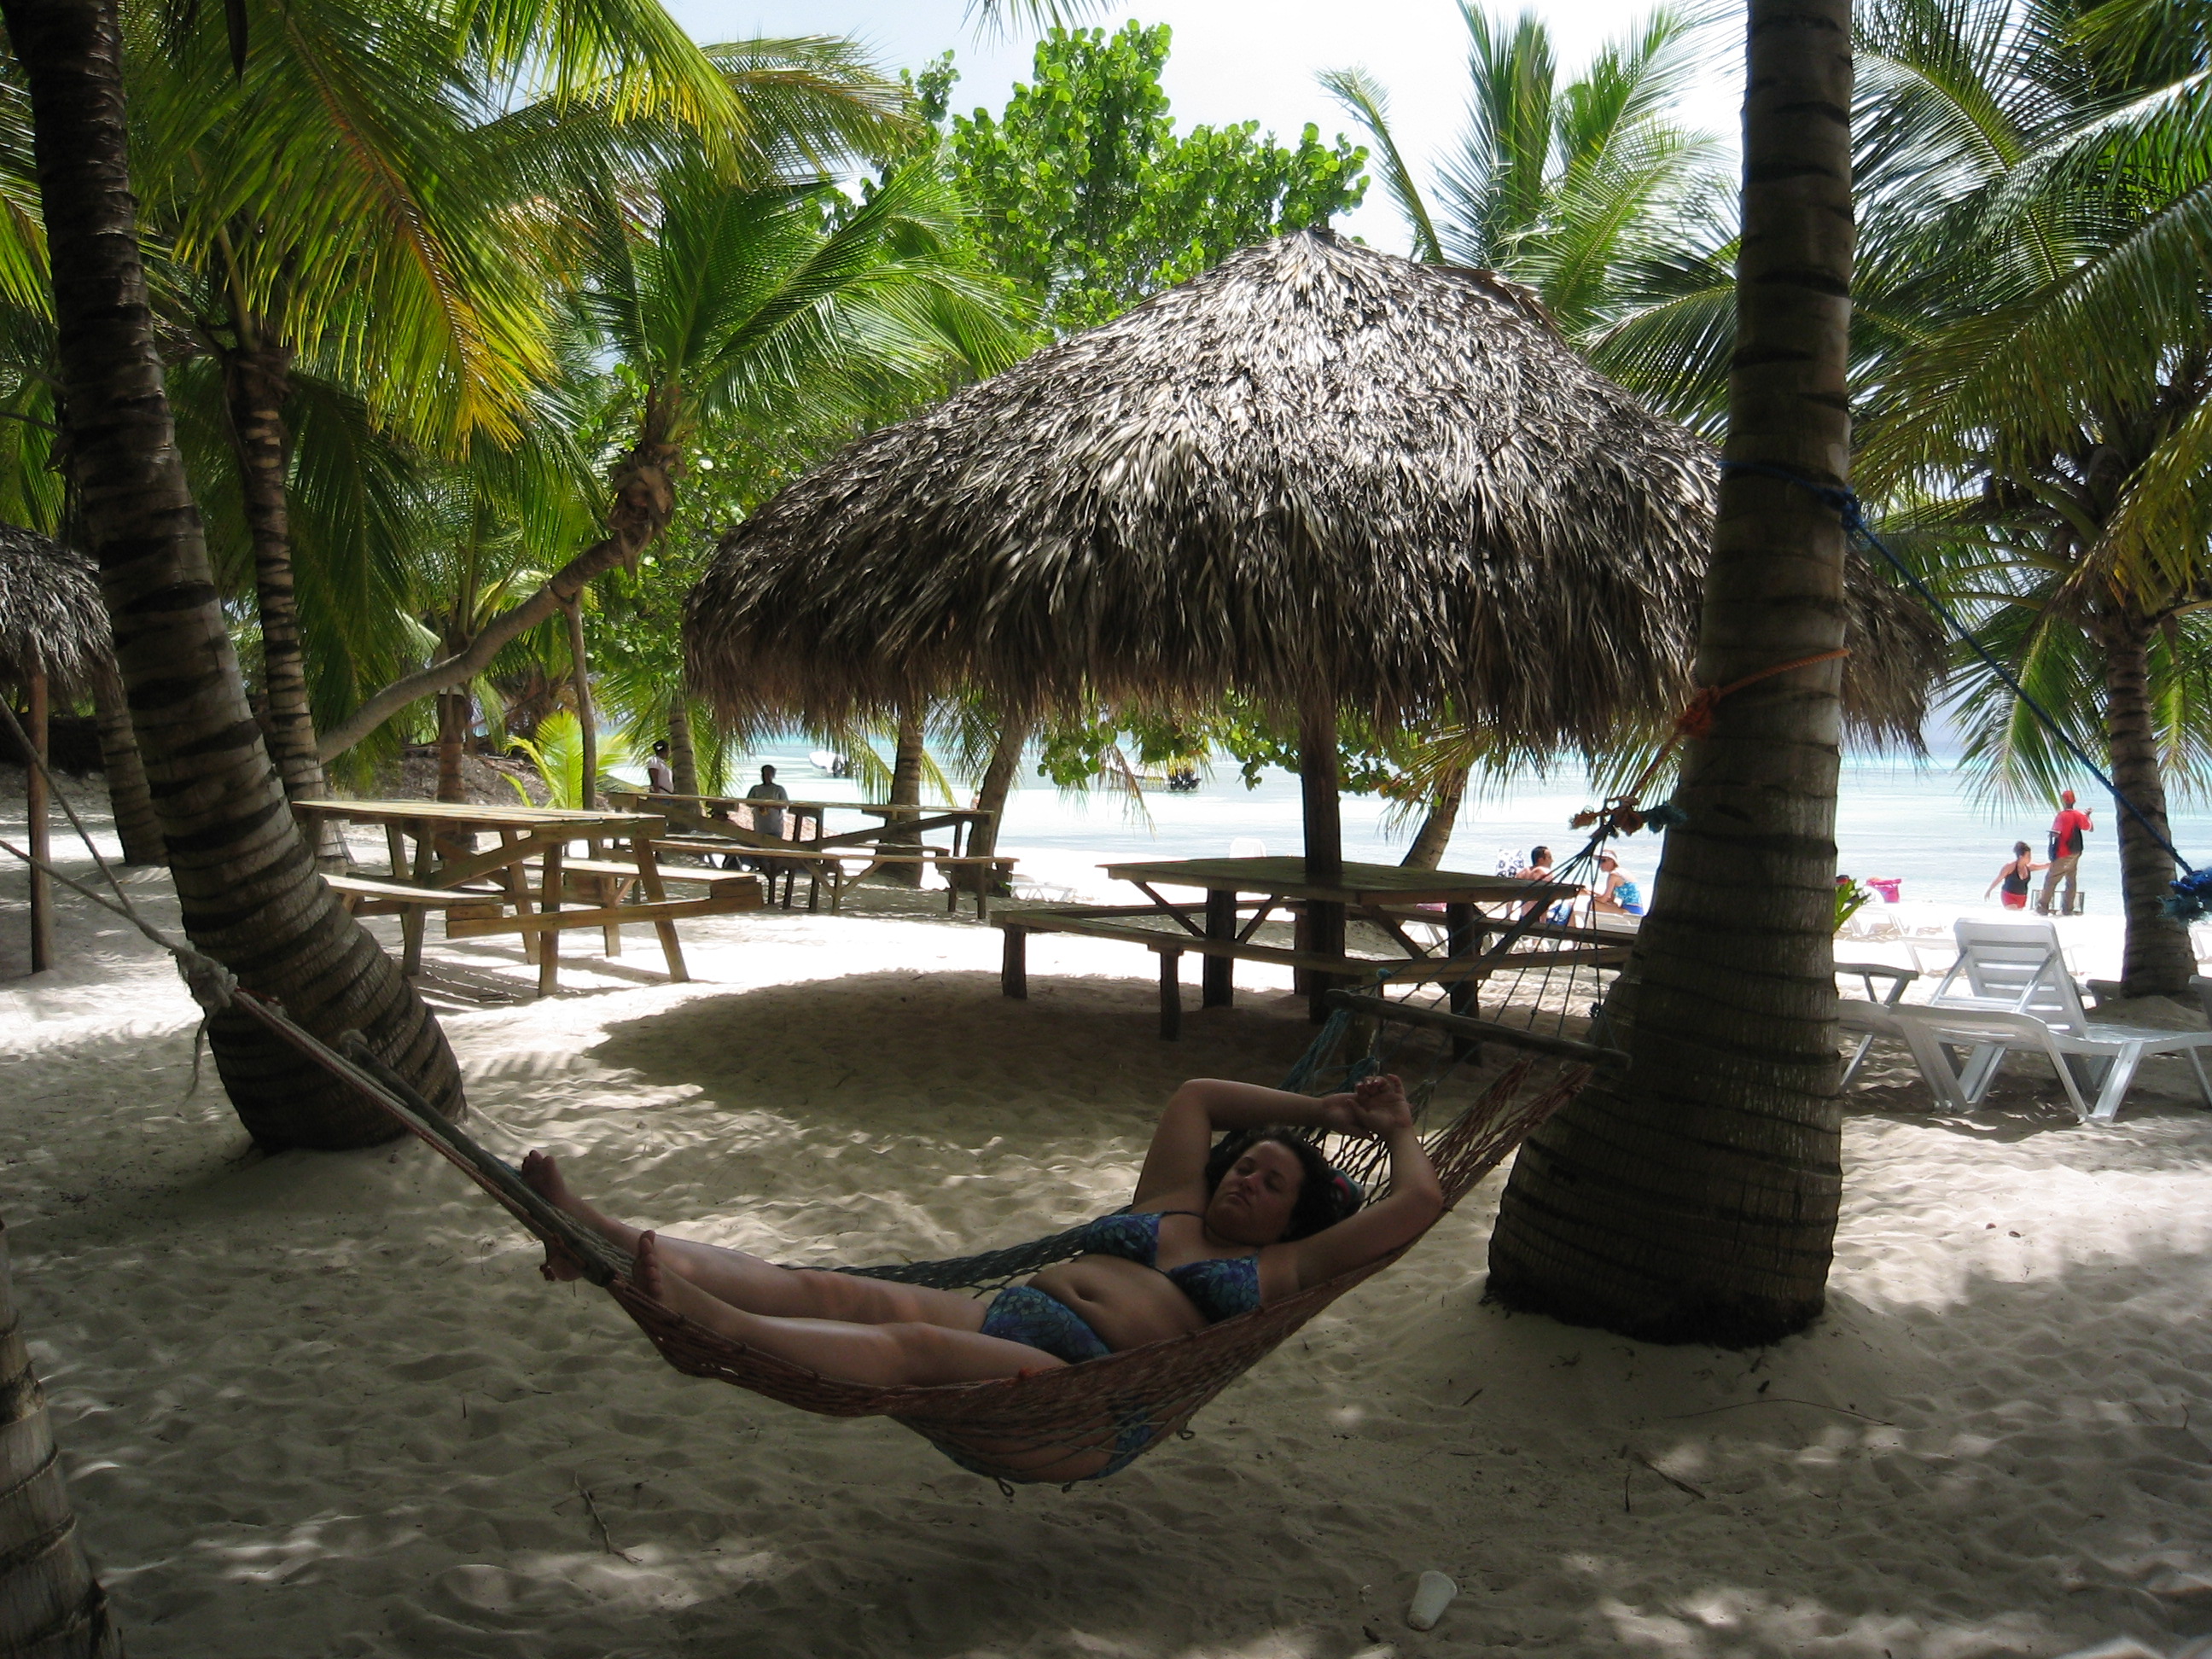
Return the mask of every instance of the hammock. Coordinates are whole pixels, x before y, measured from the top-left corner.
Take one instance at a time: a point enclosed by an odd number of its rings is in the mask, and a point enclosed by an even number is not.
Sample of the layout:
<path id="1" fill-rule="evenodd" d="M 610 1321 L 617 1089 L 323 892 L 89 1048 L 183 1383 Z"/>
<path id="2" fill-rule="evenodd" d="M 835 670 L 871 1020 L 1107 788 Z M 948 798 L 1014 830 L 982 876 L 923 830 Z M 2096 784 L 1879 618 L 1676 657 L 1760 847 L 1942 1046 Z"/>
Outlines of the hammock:
<path id="1" fill-rule="evenodd" d="M 629 1256 L 552 1206 L 370 1054 L 358 1034 L 348 1033 L 342 1059 L 276 1012 L 238 992 L 233 1002 L 356 1088 L 460 1169 L 542 1242 L 567 1254 L 618 1304 L 677 1370 L 742 1387 L 785 1404 L 829 1416 L 886 1415 L 928 1439 L 963 1468 L 1008 1483 L 1069 1482 L 1111 1475 L 1186 1425 L 1193 1413 L 1331 1302 L 1397 1260 L 1403 1249 L 1352 1272 L 1196 1332 L 1074 1364 L 977 1383 L 884 1387 L 836 1379 L 703 1329 L 646 1296 L 631 1284 Z M 1449 1210 L 1586 1080 L 1611 1052 L 1553 1040 L 1485 1078 L 1475 1099 L 1427 1141 Z M 949 1289 L 991 1288 L 1082 1250 L 1079 1228 L 1021 1246 L 954 1260 L 843 1268 L 864 1275 Z M 1373 1197 L 1386 1154 L 1377 1142 L 1350 1140 L 1331 1155 Z M 1468 1018 L 1453 1037 L 1524 1046 L 1527 1034 Z"/>

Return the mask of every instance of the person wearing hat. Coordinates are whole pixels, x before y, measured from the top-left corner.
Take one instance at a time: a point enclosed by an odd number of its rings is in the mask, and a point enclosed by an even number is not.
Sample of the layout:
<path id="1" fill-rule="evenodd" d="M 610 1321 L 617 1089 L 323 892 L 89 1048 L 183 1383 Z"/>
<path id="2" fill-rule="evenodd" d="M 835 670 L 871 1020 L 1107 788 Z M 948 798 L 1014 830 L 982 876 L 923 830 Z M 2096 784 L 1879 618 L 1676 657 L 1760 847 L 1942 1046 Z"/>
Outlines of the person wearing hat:
<path id="1" fill-rule="evenodd" d="M 2061 807 L 2051 826 L 2049 842 L 2050 863 L 2037 906 L 2038 915 L 2053 915 L 2053 901 L 2062 879 L 2065 887 L 2064 907 L 2057 914 L 2072 914 L 2077 904 L 2077 870 L 2086 834 L 2094 831 L 2090 814 L 2076 808 L 2075 793 L 2069 789 L 2061 793 Z"/>

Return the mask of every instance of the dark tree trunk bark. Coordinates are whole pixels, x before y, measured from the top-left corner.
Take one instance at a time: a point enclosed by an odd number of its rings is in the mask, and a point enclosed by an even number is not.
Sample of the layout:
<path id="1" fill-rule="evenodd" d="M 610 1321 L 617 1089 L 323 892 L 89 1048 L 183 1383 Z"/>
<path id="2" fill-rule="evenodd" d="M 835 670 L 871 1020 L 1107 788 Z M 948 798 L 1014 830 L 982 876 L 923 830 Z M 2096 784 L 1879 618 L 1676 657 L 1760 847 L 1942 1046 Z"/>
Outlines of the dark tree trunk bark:
<path id="1" fill-rule="evenodd" d="M 2112 781 L 2143 818 L 2113 802 L 2118 842 L 2126 927 L 2122 970 L 2123 995 L 2130 997 L 2159 994 L 2193 1002 L 2191 984 L 2197 966 L 2186 925 L 2165 914 L 2162 906 L 2178 872 L 2160 841 L 2170 836 L 2148 669 L 2148 648 L 2156 624 L 2139 617 L 2102 617 L 2094 629 L 2105 658 L 2106 735 Z"/>
<path id="2" fill-rule="evenodd" d="M 1033 726 L 1033 720 L 1027 715 L 1006 715 L 1004 720 L 997 743 L 979 782 L 976 806 L 994 815 L 980 824 L 969 842 L 969 851 L 977 857 L 995 855 L 1005 809 Z"/>
<path id="3" fill-rule="evenodd" d="M 467 800 L 463 763 L 469 719 L 470 700 L 465 693 L 441 693 L 436 699 L 437 729 L 436 745 L 437 765 L 436 800 L 459 803 Z"/>
<path id="4" fill-rule="evenodd" d="M 595 711 L 590 690 L 588 650 L 580 600 L 565 606 L 567 625 L 571 656 L 574 696 L 579 725 L 581 767 L 579 806 L 584 810 L 593 810 L 600 804 L 596 787 L 599 773 L 598 738 Z"/>
<path id="5" fill-rule="evenodd" d="M 1423 870 L 1438 869 L 1447 849 L 1462 805 L 1470 775 L 1466 769 L 1457 769 L 1450 775 L 1435 798 L 1411 846 L 1401 860 L 1401 867 Z"/>
<path id="6" fill-rule="evenodd" d="M 675 794 L 696 796 L 700 793 L 697 764 L 688 698 L 679 691 L 670 702 L 667 723 L 670 745 L 670 761 Z"/>
<path id="7" fill-rule="evenodd" d="M 289 441 L 282 414 L 290 390 L 291 349 L 278 345 L 235 350 L 224 358 L 225 392 L 234 451 L 240 480 L 245 518 L 252 546 L 261 633 L 270 752 L 289 799 L 313 799 L 326 793 L 326 781 L 318 757 L 301 639 L 289 522 Z"/>
<path id="8" fill-rule="evenodd" d="M 1689 744 L 1676 797 L 1688 820 L 1670 831 L 1626 984 L 1628 1073 L 1618 1084 L 1590 1086 L 1532 1137 L 1516 1159 L 1490 1249 L 1491 1291 L 1510 1304 L 1653 1340 L 1761 1344 L 1801 1328 L 1821 1311 L 1841 1186 L 1832 954 L 1833 811 L 1839 758 L 1839 665 L 1828 661 L 1761 679 L 1718 704 L 1710 736 Z M 1840 485 L 1849 454 L 1846 368 L 1852 233 L 1849 115 L 1852 87 L 1850 0 L 1751 0 L 1737 340 L 1731 375 L 1727 458 Z M 1838 514 L 1805 490 L 1769 476 L 1724 474 L 1701 627 L 1698 679 L 1715 686 L 1841 647 L 1844 537 Z"/>
<path id="9" fill-rule="evenodd" d="M 0 1656 L 37 1656 L 39 1659 L 123 1659 L 123 1640 L 79 1540 L 43 1393 L 13 1299 L 4 1231 L 0 1233 Z"/>
<path id="10" fill-rule="evenodd" d="M 29 673 L 27 686 L 27 715 L 22 725 L 31 746 L 25 769 L 27 851 L 36 862 L 27 871 L 30 971 L 34 974 L 50 969 L 53 958 L 53 894 L 52 879 L 40 864 L 52 864 L 49 789 L 44 769 L 50 754 L 49 682 L 45 672 L 33 670 Z"/>
<path id="11" fill-rule="evenodd" d="M 228 966 L 246 988 L 283 999 L 295 1018 L 328 1042 L 352 1029 L 443 1110 L 464 1110 L 458 1069 L 434 1020 L 371 936 L 347 915 L 314 871 L 247 702 L 179 457 L 155 343 L 129 189 L 119 37 L 113 6 L 102 0 L 0 0 L 11 46 L 29 86 L 41 198 L 55 290 L 58 349 L 71 460 L 89 547 L 98 562 L 142 760 L 159 814 L 186 933 L 199 949 Z M 388 1141 L 403 1131 L 240 1014 L 211 1022 L 211 1048 L 229 1096 L 249 1131 L 266 1146 L 356 1146 Z"/>
<path id="12" fill-rule="evenodd" d="M 167 852 L 133 732 L 128 705 L 119 677 L 111 669 L 102 669 L 94 678 L 93 690 L 103 771 L 110 799 L 112 813 L 125 865 L 160 865 L 167 863 Z"/>
<path id="13" fill-rule="evenodd" d="M 901 709 L 897 723 L 892 782 L 889 800 L 890 805 L 918 807 L 921 799 L 924 752 L 924 729 L 920 709 L 910 706 Z M 921 845 L 921 831 L 911 827 L 919 814 L 909 814 L 902 818 L 891 818 L 881 844 L 886 849 L 905 854 Z M 884 866 L 878 878 L 890 884 L 918 888 L 921 884 L 921 867 L 917 863 Z"/>

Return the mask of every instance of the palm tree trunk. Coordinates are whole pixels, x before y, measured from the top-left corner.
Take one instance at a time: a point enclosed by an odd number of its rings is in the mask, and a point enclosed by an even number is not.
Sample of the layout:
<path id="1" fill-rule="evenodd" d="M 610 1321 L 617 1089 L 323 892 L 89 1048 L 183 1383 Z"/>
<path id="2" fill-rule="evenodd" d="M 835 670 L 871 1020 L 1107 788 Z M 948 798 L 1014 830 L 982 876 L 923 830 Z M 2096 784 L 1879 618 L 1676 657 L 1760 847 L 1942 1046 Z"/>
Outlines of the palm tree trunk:
<path id="1" fill-rule="evenodd" d="M 123 1659 L 123 1641 L 79 1540 L 43 1395 L 13 1301 L 4 1231 L 0 1232 L 0 1656 L 40 1656 L 41 1659 Z"/>
<path id="2" fill-rule="evenodd" d="M 580 602 L 573 602 L 565 608 L 571 660 L 575 711 L 579 723 L 581 770 L 579 805 L 584 810 L 594 810 L 600 803 L 596 787 L 599 772 L 597 722 L 590 687 L 587 644 Z"/>
<path id="3" fill-rule="evenodd" d="M 670 748 L 670 761 L 675 794 L 696 797 L 700 792 L 697 765 L 688 697 L 680 690 L 670 701 L 667 722 Z"/>
<path id="4" fill-rule="evenodd" d="M 1469 769 L 1455 769 L 1443 782 L 1418 833 L 1401 861 L 1401 868 L 1432 870 L 1438 868 L 1450 841 L 1463 801 L 1469 778 Z"/>
<path id="5" fill-rule="evenodd" d="M 437 719 L 436 753 L 438 764 L 435 799 L 441 802 L 462 803 L 467 799 L 463 760 L 469 721 L 470 698 L 464 693 L 440 693 L 435 702 Z"/>
<path id="6" fill-rule="evenodd" d="M 227 353 L 223 365 L 232 444 L 240 479 L 245 518 L 252 547 L 261 634 L 270 755 L 290 799 L 313 799 L 327 792 L 317 753 L 301 641 L 289 520 L 289 444 L 282 411 L 289 393 L 290 349 L 264 346 Z"/>
<path id="7" fill-rule="evenodd" d="M 97 731 L 113 823 L 121 844 L 123 862 L 127 865 L 161 865 L 167 862 L 167 853 L 139 755 L 121 682 L 112 668 L 103 668 L 94 677 L 93 686 Z"/>
<path id="8" fill-rule="evenodd" d="M 968 844 L 970 854 L 981 857 L 994 856 L 1006 806 L 1034 724 L 1028 714 L 1009 714 L 1004 717 L 997 743 L 979 781 L 976 806 L 994 816 L 978 824 Z"/>
<path id="9" fill-rule="evenodd" d="M 2115 805 L 2126 924 L 2122 972 L 2123 995 L 2130 997 L 2159 994 L 2190 1000 L 2196 964 L 2186 925 L 2166 915 L 2161 905 L 2177 873 L 2172 860 L 2160 841 L 2170 837 L 2148 671 L 2148 650 L 2156 624 L 2131 616 L 2101 619 L 2094 632 L 2105 654 L 2106 735 L 2113 782 L 2136 811 Z"/>
<path id="10" fill-rule="evenodd" d="M 46 971 L 53 965 L 53 884 L 44 866 L 52 862 L 49 791 L 46 769 L 50 754 L 50 685 L 46 673 L 34 669 L 27 674 L 26 717 L 20 723 L 30 743 L 30 751 L 25 757 L 27 841 L 33 864 L 27 871 L 29 933 L 29 966 L 33 975 Z"/>
<path id="11" fill-rule="evenodd" d="M 155 341 L 130 196 L 119 34 L 112 0 L 0 0 L 12 50 L 29 86 L 37 165 L 56 303 L 57 346 L 70 451 L 88 546 L 98 562 L 146 778 L 159 814 L 186 933 L 198 949 L 229 967 L 246 988 L 283 1000 L 295 1018 L 328 1042 L 352 1029 L 442 1110 L 464 1110 L 458 1070 L 439 1027 L 375 940 L 344 912 L 315 872 L 252 715 L 184 473 Z M 266 1146 L 356 1146 L 392 1139 L 399 1127 L 240 1015 L 225 1014 L 210 1022 L 211 1047 L 230 1098 L 251 1133 Z"/>
<path id="12" fill-rule="evenodd" d="M 912 705 L 902 707 L 898 716 L 892 782 L 889 799 L 890 805 L 918 807 L 921 799 L 924 744 L 923 726 L 919 709 Z M 890 820 L 880 844 L 884 849 L 900 853 L 910 852 L 921 845 L 921 832 L 912 826 L 919 814 Z M 921 867 L 918 863 L 884 866 L 878 878 L 890 884 L 918 888 L 921 884 Z"/>
<path id="13" fill-rule="evenodd" d="M 977 823 L 968 842 L 967 851 L 971 857 L 995 857 L 1006 803 L 1021 763 L 1034 723 L 1030 714 L 1005 715 L 997 742 L 979 782 L 975 806 L 993 815 Z M 1010 890 L 989 869 L 977 866 L 975 879 L 994 896 L 1006 896 Z"/>
<path id="14" fill-rule="evenodd" d="M 1516 1161 L 1490 1250 L 1490 1290 L 1510 1304 L 1653 1340 L 1762 1344 L 1802 1327 L 1822 1309 L 1840 1188 L 1832 935 L 1833 819 L 1840 738 L 1838 665 L 1831 660 L 1762 678 L 1718 704 L 1710 735 L 1689 744 L 1675 800 L 1688 821 L 1671 830 L 1621 1000 L 1631 1066 L 1620 1081 L 1588 1088 L 1529 1139 Z M 1741 255 L 1726 457 L 1838 485 L 1848 457 L 1847 339 L 1852 240 L 1849 114 L 1852 86 L 1850 0 L 1751 0 Z M 1698 679 L 1718 686 L 1842 646 L 1844 536 L 1838 514 L 1806 490 L 1760 473 L 1724 473 L 1700 630 Z"/>

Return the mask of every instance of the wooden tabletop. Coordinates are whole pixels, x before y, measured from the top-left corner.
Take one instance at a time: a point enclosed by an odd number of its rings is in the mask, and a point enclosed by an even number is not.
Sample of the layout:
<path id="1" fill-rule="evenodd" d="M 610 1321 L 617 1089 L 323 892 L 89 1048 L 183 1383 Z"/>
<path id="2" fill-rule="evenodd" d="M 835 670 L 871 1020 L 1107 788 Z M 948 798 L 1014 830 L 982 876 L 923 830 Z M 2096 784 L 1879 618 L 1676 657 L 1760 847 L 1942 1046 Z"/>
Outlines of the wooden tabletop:
<path id="1" fill-rule="evenodd" d="M 1161 885 L 1196 886 L 1210 890 L 1261 893 L 1358 905 L 1483 902 L 1544 896 L 1554 890 L 1552 884 L 1498 876 L 1345 862 L 1340 884 L 1318 887 L 1305 880 L 1305 860 L 1302 856 L 1184 860 L 1103 866 L 1111 878 Z"/>
<path id="2" fill-rule="evenodd" d="M 402 824 L 425 821 L 473 830 L 568 830 L 575 836 L 595 835 L 613 838 L 637 834 L 657 835 L 665 823 L 659 815 L 604 811 L 589 811 L 419 800 L 313 799 L 293 802 L 295 811 L 349 819 L 356 823 Z"/>

